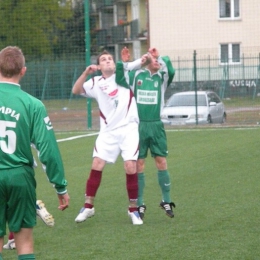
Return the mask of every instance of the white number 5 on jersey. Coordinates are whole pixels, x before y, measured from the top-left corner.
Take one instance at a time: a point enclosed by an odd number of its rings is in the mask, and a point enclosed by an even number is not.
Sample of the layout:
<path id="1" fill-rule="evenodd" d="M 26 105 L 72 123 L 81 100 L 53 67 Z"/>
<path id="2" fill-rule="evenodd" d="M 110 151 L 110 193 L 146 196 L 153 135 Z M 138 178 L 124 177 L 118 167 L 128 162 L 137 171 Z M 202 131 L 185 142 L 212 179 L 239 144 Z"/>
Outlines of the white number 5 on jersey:
<path id="1" fill-rule="evenodd" d="M 12 130 L 6 128 L 15 128 L 16 126 L 16 122 L 6 121 L 0 120 L 0 148 L 3 152 L 8 154 L 12 154 L 15 152 L 16 148 L 16 133 Z M 5 140 L 2 139 L 4 138 Z"/>

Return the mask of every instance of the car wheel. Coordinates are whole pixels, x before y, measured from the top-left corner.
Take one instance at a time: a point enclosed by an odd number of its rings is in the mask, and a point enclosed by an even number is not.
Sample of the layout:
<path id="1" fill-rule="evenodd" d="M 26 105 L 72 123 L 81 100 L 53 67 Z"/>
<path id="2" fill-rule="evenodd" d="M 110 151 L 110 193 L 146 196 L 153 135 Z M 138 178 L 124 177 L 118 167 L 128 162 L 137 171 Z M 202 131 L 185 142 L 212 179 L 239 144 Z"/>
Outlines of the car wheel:
<path id="1" fill-rule="evenodd" d="M 226 121 L 227 116 L 226 113 L 224 113 L 222 119 L 221 123 L 225 123 Z"/>
<path id="2" fill-rule="evenodd" d="M 208 115 L 207 121 L 210 125 L 212 122 L 212 120 L 211 115 Z"/>

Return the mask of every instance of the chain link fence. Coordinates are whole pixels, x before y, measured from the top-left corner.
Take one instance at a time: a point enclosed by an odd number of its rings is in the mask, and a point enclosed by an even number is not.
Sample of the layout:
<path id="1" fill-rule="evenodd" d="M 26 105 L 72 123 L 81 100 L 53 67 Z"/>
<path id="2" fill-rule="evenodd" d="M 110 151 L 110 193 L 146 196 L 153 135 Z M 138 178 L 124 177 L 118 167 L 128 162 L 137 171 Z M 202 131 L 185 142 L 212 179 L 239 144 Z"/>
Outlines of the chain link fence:
<path id="1" fill-rule="evenodd" d="M 149 16 L 144 19 L 145 0 L 140 0 L 141 12 L 139 20 L 129 16 L 129 11 L 131 7 L 131 1 L 101 0 L 62 0 L 58 1 L 50 0 L 0 0 L 0 9 L 1 28 L 0 33 L 0 49 L 8 45 L 19 46 L 24 52 L 26 59 L 27 72 L 21 83 L 23 89 L 44 102 L 47 107 L 56 130 L 65 131 L 95 129 L 99 128 L 98 120 L 99 114 L 96 103 L 71 95 L 71 88 L 88 63 L 95 63 L 96 56 L 102 49 L 108 49 L 118 60 L 120 51 L 123 46 L 128 46 L 136 58 L 147 51 L 149 41 L 147 34 L 146 24 Z M 227 121 L 225 125 L 257 126 L 259 119 L 260 55 L 254 53 L 250 56 L 242 56 L 239 64 L 231 64 L 220 61 L 218 57 L 210 57 L 210 49 L 207 57 L 197 59 L 195 53 L 190 55 L 189 59 L 177 58 L 171 58 L 176 71 L 175 77 L 165 96 L 165 101 L 174 93 L 182 91 L 193 90 L 196 86 L 198 90 L 213 90 L 222 98 L 227 110 Z M 115 14 L 115 5 L 118 9 Z M 196 74 L 196 83 L 194 80 Z M 194 57 L 196 61 L 194 65 Z"/>

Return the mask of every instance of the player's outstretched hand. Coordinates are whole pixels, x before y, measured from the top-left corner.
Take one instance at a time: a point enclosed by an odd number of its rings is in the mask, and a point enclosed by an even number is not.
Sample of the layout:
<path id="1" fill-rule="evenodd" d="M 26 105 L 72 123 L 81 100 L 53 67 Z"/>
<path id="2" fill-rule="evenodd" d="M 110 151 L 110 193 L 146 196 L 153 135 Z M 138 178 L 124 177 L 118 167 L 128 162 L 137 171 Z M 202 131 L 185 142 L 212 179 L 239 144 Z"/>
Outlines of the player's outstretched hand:
<path id="1" fill-rule="evenodd" d="M 159 51 L 155 48 L 149 48 L 148 52 L 152 55 L 151 56 L 157 59 L 159 56 Z"/>
<path id="2" fill-rule="evenodd" d="M 59 205 L 58 209 L 62 211 L 69 207 L 69 204 L 70 198 L 68 193 L 66 193 L 61 195 L 59 194 L 58 193 Z"/>
<path id="3" fill-rule="evenodd" d="M 124 47 L 121 51 L 121 60 L 124 62 L 128 62 L 130 59 L 130 53 L 128 48 L 126 47 Z"/>

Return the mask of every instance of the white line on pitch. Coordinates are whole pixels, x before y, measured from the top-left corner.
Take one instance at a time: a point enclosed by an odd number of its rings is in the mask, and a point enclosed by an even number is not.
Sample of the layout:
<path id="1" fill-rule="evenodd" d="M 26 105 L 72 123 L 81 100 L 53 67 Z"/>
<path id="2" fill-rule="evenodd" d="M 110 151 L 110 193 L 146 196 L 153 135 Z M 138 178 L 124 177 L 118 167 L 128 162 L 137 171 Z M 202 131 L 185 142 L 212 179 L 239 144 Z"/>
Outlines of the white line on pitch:
<path id="1" fill-rule="evenodd" d="M 75 136 L 67 138 L 57 140 L 57 142 L 60 142 L 72 140 L 85 137 L 91 136 L 98 135 L 98 132 L 96 133 L 87 134 L 83 135 Z"/>
<path id="2" fill-rule="evenodd" d="M 252 130 L 259 129 L 258 127 L 244 128 L 238 127 L 240 128 L 221 128 L 203 129 L 165 129 L 166 132 L 177 132 L 194 131 L 209 131 L 226 130 Z M 61 142 L 73 140 L 86 137 L 98 135 L 100 133 L 98 132 L 94 133 L 92 133 L 88 134 L 75 136 L 62 139 L 58 139 L 57 142 Z"/>

